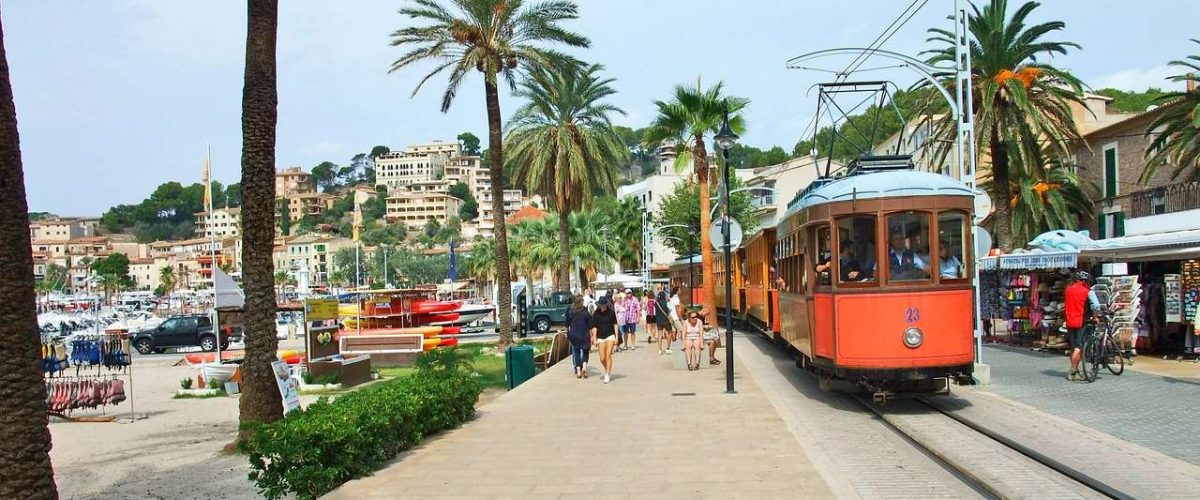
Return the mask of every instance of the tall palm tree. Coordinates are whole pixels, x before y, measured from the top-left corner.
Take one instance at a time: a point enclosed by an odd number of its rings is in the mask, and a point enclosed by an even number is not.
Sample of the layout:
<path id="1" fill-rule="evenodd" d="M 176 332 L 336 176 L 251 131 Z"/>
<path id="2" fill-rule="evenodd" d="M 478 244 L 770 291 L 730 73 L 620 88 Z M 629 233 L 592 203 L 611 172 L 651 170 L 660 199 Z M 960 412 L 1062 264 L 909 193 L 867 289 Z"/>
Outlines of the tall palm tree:
<path id="1" fill-rule="evenodd" d="M 593 65 L 585 67 L 569 64 L 548 69 L 534 68 L 520 84 L 516 95 L 528 99 L 510 121 L 506 147 L 510 152 L 509 160 L 517 180 L 529 190 L 542 196 L 562 215 L 591 207 L 598 196 L 611 195 L 615 190 L 619 175 L 618 166 L 627 160 L 629 150 L 613 128 L 610 119 L 611 114 L 626 114 L 621 110 L 603 100 L 616 92 L 609 85 L 615 80 L 598 76 L 603 66 Z M 558 242 L 561 249 L 555 281 L 557 290 L 567 291 L 570 287 L 570 239 L 569 216 L 559 216 Z"/>
<path id="2" fill-rule="evenodd" d="M 162 290 L 168 295 L 173 292 L 177 284 L 175 273 L 170 265 L 161 266 L 159 273 L 159 279 Z"/>
<path id="3" fill-rule="evenodd" d="M 572 244 L 569 258 L 579 263 L 582 283 L 589 283 L 595 279 L 600 272 L 611 274 L 614 270 L 612 266 L 613 259 L 618 256 L 618 247 L 627 243 L 617 240 L 618 235 L 613 229 L 611 221 L 606 219 L 603 213 L 597 210 L 586 210 L 569 214 L 569 224 L 572 234 Z"/>
<path id="4" fill-rule="evenodd" d="M 565 0 L 548 0 L 524 8 L 523 0 L 449 0 L 454 8 L 453 12 L 433 0 L 414 0 L 415 6 L 402 8 L 400 13 L 414 19 L 426 21 L 428 25 L 402 28 L 393 33 L 391 45 L 411 47 L 410 51 L 392 63 L 392 72 L 426 60 L 436 61 L 436 67 L 421 80 L 413 92 L 414 96 L 424 83 L 450 68 L 448 84 L 443 94 L 441 108 L 444 113 L 449 109 L 464 79 L 473 70 L 482 73 L 489 128 L 488 149 L 488 166 L 492 189 L 498 289 L 497 297 L 500 325 L 499 343 L 501 348 L 512 342 L 511 302 L 509 256 L 503 206 L 503 138 L 499 94 L 499 81 L 502 76 L 511 87 L 515 87 L 515 72 L 519 66 L 530 69 L 564 63 L 571 57 L 539 44 L 564 44 L 577 47 L 588 47 L 587 38 L 562 28 L 561 22 L 578 18 L 576 4 Z"/>
<path id="5" fill-rule="evenodd" d="M 1146 135 L 1158 134 L 1147 149 L 1146 156 L 1148 161 L 1141 178 L 1142 183 L 1148 181 L 1159 167 L 1168 163 L 1173 164 L 1174 168 L 1171 173 L 1172 180 L 1182 179 L 1192 181 L 1200 180 L 1200 90 L 1172 92 L 1163 95 L 1157 100 L 1158 104 L 1169 107 L 1147 127 Z M 1193 55 L 1184 60 L 1171 61 L 1170 65 L 1184 68 L 1185 73 L 1169 77 L 1171 81 L 1189 83 L 1200 88 L 1200 55 Z M 1193 42 L 1200 44 L 1200 40 L 1192 39 Z"/>
<path id="6" fill-rule="evenodd" d="M 1023 177 L 1040 172 L 1043 165 L 1033 159 L 1039 158 L 1042 144 L 1046 143 L 1064 157 L 1069 156 L 1071 142 L 1081 138 L 1070 108 L 1071 103 L 1082 104 L 1082 82 L 1070 73 L 1043 62 L 1038 58 L 1066 54 L 1070 48 L 1080 48 L 1076 43 L 1045 40 L 1046 35 L 1063 29 L 1066 23 L 1055 21 L 1026 26 L 1029 16 L 1040 4 L 1036 2 L 1025 2 L 1009 18 L 1006 0 L 993 0 L 982 8 L 974 5 L 967 24 L 974 39 L 971 44 L 972 72 L 975 129 L 980 147 L 986 147 L 990 157 L 991 185 L 995 209 L 992 220 L 997 243 L 1002 249 L 1012 249 L 1014 244 L 1012 204 L 999 201 L 1012 199 L 1014 179 L 1019 186 Z M 954 63 L 954 34 L 946 29 L 929 29 L 938 47 L 925 52 L 931 64 Z M 948 116 L 935 126 L 934 135 L 940 139 L 938 152 L 943 158 L 954 145 L 954 120 Z"/>
<path id="7" fill-rule="evenodd" d="M 0 194 L 0 244 L 4 250 L 0 256 L 0 319 L 0 341 L 6 346 L 8 354 L 0 358 L 0 373 L 4 374 L 0 389 L 0 414 L 5 422 L 0 427 L 0 440 L 6 444 L 4 452 L 0 452 L 0 466 L 6 471 L 0 481 L 0 498 L 21 498 L 54 499 L 58 497 L 50 456 L 51 436 L 48 427 L 48 410 L 39 351 L 35 305 L 35 288 L 28 211 L 16 113 L 7 58 L 3 40 L 3 28 L 0 24 Z"/>
<path id="8" fill-rule="evenodd" d="M 709 135 L 715 135 L 722 125 L 724 110 L 728 107 L 731 128 L 737 133 L 744 132 L 743 118 L 737 114 L 749 103 L 747 99 L 724 96 L 721 82 L 707 89 L 703 89 L 698 79 L 696 86 L 691 88 L 680 85 L 675 87 L 671 101 L 654 101 L 659 112 L 648 129 L 643 139 L 647 147 L 657 148 L 664 140 L 682 140 L 676 145 L 679 150 L 675 166 L 678 171 L 690 163 L 694 166 L 696 178 L 700 188 L 700 242 L 709 242 L 709 230 L 711 223 L 710 199 L 711 183 L 705 139 Z M 701 269 L 705 291 L 702 302 L 709 311 L 715 311 L 713 263 L 713 252 L 709 245 L 701 244 Z"/>
<path id="9" fill-rule="evenodd" d="M 1012 229 L 1014 242 L 1028 242 L 1038 235 L 1051 230 L 1077 228 L 1080 215 L 1093 213 L 1094 207 L 1093 198 L 1100 193 L 1097 187 L 1081 179 L 1069 169 L 1050 148 L 1045 148 L 1039 157 L 1032 160 L 1045 167 L 1031 170 L 1026 176 L 1010 177 L 1010 191 L 1013 195 L 1007 203 L 1012 210 Z M 991 180 L 980 184 L 981 189 L 992 191 Z"/>
<path id="10" fill-rule="evenodd" d="M 554 268 L 559 259 L 559 248 L 556 243 L 555 235 L 557 223 L 551 216 L 540 219 L 525 219 L 511 227 L 514 248 L 512 259 L 515 269 L 525 276 L 530 288 L 544 276 L 545 271 Z"/>
<path id="11" fill-rule="evenodd" d="M 272 422 L 282 417 L 283 411 L 281 399 L 270 365 L 275 359 L 278 342 L 274 333 L 276 311 L 273 254 L 275 199 L 275 156 L 277 113 L 276 46 L 278 15 L 278 0 L 248 0 L 248 23 L 242 106 L 242 213 L 245 307 L 244 324 L 247 334 L 245 359 L 242 365 L 242 395 L 239 402 L 239 418 L 241 422 Z"/>

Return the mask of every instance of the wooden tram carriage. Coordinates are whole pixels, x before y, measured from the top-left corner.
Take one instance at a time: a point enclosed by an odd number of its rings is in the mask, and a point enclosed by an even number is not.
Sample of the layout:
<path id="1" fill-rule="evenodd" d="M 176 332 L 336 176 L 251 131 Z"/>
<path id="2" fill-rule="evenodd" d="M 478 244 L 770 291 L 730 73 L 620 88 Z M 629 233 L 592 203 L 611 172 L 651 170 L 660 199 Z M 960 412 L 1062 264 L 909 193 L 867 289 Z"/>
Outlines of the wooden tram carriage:
<path id="1" fill-rule="evenodd" d="M 817 373 L 823 382 L 844 379 L 876 392 L 927 390 L 938 387 L 942 378 L 969 375 L 973 366 L 973 293 L 970 277 L 974 274 L 971 235 L 973 193 L 950 177 L 911 170 L 905 158 L 905 169 L 855 167 L 843 178 L 821 178 L 796 196 L 776 228 L 764 228 L 745 242 L 735 256 L 734 318 L 770 337 L 795 355 L 800 365 Z M 717 309 L 726 315 L 723 287 L 718 286 Z"/>
<path id="2" fill-rule="evenodd" d="M 698 305 L 703 303 L 703 297 L 704 289 L 700 254 L 685 256 L 674 261 L 669 267 L 669 288 L 678 290 L 680 300 L 684 306 Z"/>

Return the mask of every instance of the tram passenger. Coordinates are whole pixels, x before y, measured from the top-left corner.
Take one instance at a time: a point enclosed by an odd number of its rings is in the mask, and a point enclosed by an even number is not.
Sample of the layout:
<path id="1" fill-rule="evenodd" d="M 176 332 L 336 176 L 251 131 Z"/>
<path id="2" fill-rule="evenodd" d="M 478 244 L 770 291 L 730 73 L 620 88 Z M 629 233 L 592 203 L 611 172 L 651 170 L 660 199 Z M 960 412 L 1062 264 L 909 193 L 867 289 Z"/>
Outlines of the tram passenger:
<path id="1" fill-rule="evenodd" d="M 963 265 L 957 256 L 950 254 L 949 243 L 944 239 L 939 241 L 939 267 L 941 278 L 961 278 L 963 273 Z"/>
<path id="2" fill-rule="evenodd" d="M 865 280 L 865 275 L 862 271 L 862 267 L 854 255 L 853 243 L 847 239 L 840 242 L 839 258 L 840 274 L 840 278 L 841 282 L 853 282 Z M 816 266 L 816 271 L 822 274 L 822 284 L 829 284 L 829 277 L 832 266 L 831 259 L 827 258 L 824 261 Z"/>
<path id="3" fill-rule="evenodd" d="M 889 279 L 904 280 L 925 279 L 929 277 L 927 264 L 913 250 L 906 248 L 906 238 L 901 230 L 892 230 L 889 241 Z"/>

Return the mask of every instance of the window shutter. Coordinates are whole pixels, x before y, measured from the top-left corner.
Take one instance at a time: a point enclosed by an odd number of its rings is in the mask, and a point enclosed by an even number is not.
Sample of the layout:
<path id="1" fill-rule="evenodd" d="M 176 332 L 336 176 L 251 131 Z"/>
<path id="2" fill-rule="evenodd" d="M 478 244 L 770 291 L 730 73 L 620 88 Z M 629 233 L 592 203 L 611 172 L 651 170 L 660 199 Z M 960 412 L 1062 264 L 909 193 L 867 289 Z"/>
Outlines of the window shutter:
<path id="1" fill-rule="evenodd" d="M 1113 232 L 1114 236 L 1119 237 L 1125 235 L 1125 229 L 1124 227 L 1125 217 L 1123 212 L 1118 212 L 1113 214 L 1114 218 L 1114 227 Z"/>
<path id="2" fill-rule="evenodd" d="M 1107 224 L 1108 214 L 1101 214 L 1098 219 L 1098 236 L 1100 239 L 1104 239 L 1108 237 L 1107 230 Z"/>

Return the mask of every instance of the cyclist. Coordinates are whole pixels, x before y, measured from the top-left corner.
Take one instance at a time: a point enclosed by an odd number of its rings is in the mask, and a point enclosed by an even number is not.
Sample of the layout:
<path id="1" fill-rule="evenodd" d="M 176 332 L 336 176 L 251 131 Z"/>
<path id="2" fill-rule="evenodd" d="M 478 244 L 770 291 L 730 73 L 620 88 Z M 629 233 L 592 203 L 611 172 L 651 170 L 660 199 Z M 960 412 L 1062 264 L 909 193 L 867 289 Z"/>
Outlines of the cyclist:
<path id="1" fill-rule="evenodd" d="M 1089 285 L 1091 277 L 1088 272 L 1080 270 L 1076 272 L 1075 279 L 1065 291 L 1065 324 L 1067 328 L 1071 348 L 1069 381 L 1083 380 L 1078 368 L 1082 357 L 1082 349 L 1089 330 L 1089 323 L 1094 321 L 1094 313 L 1101 310 L 1101 304 L 1095 292 L 1091 290 Z"/>

